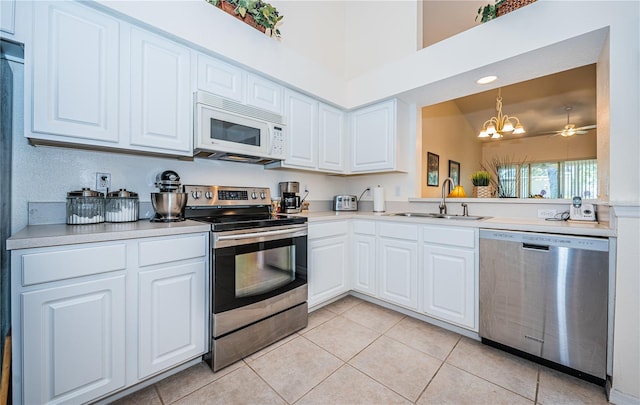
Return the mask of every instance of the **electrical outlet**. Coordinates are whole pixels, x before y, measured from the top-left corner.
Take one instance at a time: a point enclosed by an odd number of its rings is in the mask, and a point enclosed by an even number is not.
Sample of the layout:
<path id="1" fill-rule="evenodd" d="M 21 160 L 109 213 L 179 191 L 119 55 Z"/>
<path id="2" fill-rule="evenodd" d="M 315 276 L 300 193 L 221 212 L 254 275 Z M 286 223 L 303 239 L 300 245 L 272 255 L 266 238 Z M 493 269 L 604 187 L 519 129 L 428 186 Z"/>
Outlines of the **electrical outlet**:
<path id="1" fill-rule="evenodd" d="M 111 188 L 111 174 L 109 173 L 98 173 L 100 172 L 96 173 L 96 191 L 105 191 Z"/>
<path id="2" fill-rule="evenodd" d="M 557 210 L 555 209 L 538 209 L 538 218 L 554 218 L 557 214 Z"/>
<path id="3" fill-rule="evenodd" d="M 304 186 L 304 192 L 307 193 L 310 191 L 308 186 L 306 183 Z"/>

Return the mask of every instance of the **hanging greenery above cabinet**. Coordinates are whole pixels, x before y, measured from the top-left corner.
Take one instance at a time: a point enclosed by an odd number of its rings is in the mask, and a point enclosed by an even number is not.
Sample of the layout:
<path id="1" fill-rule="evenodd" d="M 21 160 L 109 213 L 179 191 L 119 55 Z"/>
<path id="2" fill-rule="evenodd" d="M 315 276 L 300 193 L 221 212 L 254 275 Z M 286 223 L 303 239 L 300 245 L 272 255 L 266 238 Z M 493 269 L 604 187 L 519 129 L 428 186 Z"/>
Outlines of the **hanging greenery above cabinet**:
<path id="1" fill-rule="evenodd" d="M 208 2 L 253 27 L 270 36 L 279 38 L 281 34 L 277 26 L 284 16 L 280 15 L 276 8 L 270 4 L 259 0 L 205 0 Z"/>

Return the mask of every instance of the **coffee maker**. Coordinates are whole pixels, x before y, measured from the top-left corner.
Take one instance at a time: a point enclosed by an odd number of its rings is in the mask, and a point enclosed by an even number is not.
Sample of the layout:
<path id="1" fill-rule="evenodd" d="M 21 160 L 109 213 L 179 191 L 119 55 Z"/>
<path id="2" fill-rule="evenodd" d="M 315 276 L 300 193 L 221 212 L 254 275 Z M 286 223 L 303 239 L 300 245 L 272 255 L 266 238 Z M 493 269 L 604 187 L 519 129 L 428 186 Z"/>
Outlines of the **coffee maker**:
<path id="1" fill-rule="evenodd" d="M 281 198 L 281 213 L 299 213 L 301 205 L 300 196 L 296 195 L 299 191 L 299 182 L 280 182 L 279 186 Z"/>

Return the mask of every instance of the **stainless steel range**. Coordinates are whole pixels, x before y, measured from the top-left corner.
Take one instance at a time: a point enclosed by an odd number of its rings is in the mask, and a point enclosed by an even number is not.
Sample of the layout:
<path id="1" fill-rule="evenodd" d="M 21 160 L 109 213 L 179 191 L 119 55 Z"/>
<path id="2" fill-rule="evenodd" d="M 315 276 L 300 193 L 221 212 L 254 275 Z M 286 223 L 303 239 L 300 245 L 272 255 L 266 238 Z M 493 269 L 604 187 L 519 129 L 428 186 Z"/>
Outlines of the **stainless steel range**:
<path id="1" fill-rule="evenodd" d="M 211 340 L 210 351 L 205 358 L 214 372 L 265 347 L 270 344 L 305 327 L 307 323 L 307 218 L 278 216 L 271 213 L 270 188 L 185 185 L 184 190 L 188 195 L 184 218 L 211 223 L 211 295 Z"/>

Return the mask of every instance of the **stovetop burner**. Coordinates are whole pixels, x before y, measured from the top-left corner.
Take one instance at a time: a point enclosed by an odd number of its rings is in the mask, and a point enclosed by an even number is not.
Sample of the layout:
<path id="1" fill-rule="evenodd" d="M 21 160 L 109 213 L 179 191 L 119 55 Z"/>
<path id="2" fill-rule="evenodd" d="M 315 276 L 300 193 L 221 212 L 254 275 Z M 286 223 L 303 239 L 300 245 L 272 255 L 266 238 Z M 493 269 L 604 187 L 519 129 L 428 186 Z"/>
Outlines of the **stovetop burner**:
<path id="1" fill-rule="evenodd" d="M 185 185 L 184 190 L 188 195 L 185 211 L 185 218 L 203 222 L 211 224 L 213 232 L 233 230 L 270 227 L 304 223 L 308 220 L 303 217 L 296 217 L 280 215 L 272 215 L 271 210 L 270 188 L 242 187 Z"/>

